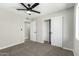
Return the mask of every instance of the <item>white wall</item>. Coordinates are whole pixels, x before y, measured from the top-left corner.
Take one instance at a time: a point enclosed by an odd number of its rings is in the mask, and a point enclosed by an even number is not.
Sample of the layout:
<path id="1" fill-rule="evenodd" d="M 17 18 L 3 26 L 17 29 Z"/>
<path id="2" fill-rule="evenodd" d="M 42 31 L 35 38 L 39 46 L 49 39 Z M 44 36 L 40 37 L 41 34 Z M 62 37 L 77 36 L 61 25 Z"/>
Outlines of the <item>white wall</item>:
<path id="1" fill-rule="evenodd" d="M 44 24 L 44 20 L 50 19 L 51 18 L 55 16 L 63 16 L 63 47 L 71 50 L 73 49 L 73 45 L 74 31 L 74 7 L 73 7 L 60 11 L 46 15 L 43 15 L 37 18 L 35 18 L 37 22 L 37 29 L 38 35 L 37 33 L 38 38 L 37 36 L 38 41 L 43 42 L 44 40 L 44 29 L 43 31 L 44 27 L 43 28 Z"/>
<path id="2" fill-rule="evenodd" d="M 19 44 L 23 42 L 24 42 L 24 22 L 23 19 L 24 21 L 23 17 L 22 17 L 16 13 L 15 13 L 11 11 L 9 11 L 3 8 L 4 9 L 0 8 L 0 49 L 6 48 L 14 45 Z M 23 28 L 22 30 L 21 32 L 21 28 Z"/>
<path id="3" fill-rule="evenodd" d="M 79 56 L 79 4 L 76 4 L 75 7 L 74 11 L 75 15 L 74 18 L 75 16 L 74 20 L 75 18 L 75 32 L 74 45 L 74 54 L 75 56 Z"/>

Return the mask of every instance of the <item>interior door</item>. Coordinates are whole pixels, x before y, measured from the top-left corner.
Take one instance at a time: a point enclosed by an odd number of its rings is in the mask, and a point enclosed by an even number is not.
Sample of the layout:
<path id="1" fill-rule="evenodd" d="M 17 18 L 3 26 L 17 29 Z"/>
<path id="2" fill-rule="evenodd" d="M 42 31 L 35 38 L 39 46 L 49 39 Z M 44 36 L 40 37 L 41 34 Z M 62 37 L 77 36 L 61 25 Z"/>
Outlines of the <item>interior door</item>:
<path id="1" fill-rule="evenodd" d="M 58 17 L 53 17 L 51 20 L 51 45 L 58 46 L 58 47 L 62 47 L 62 16 L 56 16 Z"/>
<path id="2" fill-rule="evenodd" d="M 32 21 L 30 24 L 30 40 L 35 41 L 36 41 L 36 21 Z"/>
<path id="3" fill-rule="evenodd" d="M 44 23 L 44 41 L 49 41 L 49 20 L 46 20 Z"/>

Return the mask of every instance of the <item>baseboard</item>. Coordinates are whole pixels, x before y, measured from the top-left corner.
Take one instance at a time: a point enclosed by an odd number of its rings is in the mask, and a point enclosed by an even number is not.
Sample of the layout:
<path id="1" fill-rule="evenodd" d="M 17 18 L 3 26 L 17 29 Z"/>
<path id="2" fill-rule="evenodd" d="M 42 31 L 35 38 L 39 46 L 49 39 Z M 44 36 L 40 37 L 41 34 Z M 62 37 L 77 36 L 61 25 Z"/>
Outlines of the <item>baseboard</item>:
<path id="1" fill-rule="evenodd" d="M 38 40 L 35 42 L 44 43 L 44 41 L 43 40 L 39 41 Z"/>
<path id="2" fill-rule="evenodd" d="M 74 57 L 75 56 L 79 56 L 79 53 L 77 51 L 73 50 Z"/>
<path id="3" fill-rule="evenodd" d="M 24 43 L 24 41 L 21 41 L 21 42 L 14 44 L 8 46 L 2 47 L 0 47 L 0 50 L 8 48 L 19 44 Z"/>
<path id="4" fill-rule="evenodd" d="M 78 53 L 74 53 L 74 56 L 79 56 L 79 54 Z"/>
<path id="5" fill-rule="evenodd" d="M 73 51 L 73 49 L 62 47 L 64 49 L 68 50 Z"/>
<path id="6" fill-rule="evenodd" d="M 35 42 L 37 41 L 35 40 L 30 40 Z"/>

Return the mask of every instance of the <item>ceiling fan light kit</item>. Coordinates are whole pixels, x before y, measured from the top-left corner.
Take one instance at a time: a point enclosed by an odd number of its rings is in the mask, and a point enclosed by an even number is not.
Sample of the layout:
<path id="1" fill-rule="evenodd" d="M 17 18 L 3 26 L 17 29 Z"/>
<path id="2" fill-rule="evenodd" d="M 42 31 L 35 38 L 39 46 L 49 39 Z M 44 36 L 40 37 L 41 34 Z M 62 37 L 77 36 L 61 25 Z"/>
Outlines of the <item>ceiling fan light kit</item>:
<path id="1" fill-rule="evenodd" d="M 29 11 L 26 12 L 29 14 L 31 14 L 31 12 Z"/>

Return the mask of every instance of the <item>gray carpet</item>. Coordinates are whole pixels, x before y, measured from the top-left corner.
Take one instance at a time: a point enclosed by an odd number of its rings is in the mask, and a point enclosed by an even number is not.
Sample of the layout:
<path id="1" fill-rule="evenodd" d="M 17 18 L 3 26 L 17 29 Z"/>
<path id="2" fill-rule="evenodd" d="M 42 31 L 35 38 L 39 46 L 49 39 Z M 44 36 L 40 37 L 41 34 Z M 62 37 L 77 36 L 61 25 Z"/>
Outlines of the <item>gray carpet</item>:
<path id="1" fill-rule="evenodd" d="M 38 43 L 36 42 L 30 41 L 26 41 L 26 42 L 15 46 L 11 47 L 1 50 L 0 51 L 0 55 L 3 56 L 73 56 L 73 52 L 71 51 L 60 48 L 61 47 L 52 46 L 49 44 Z"/>

